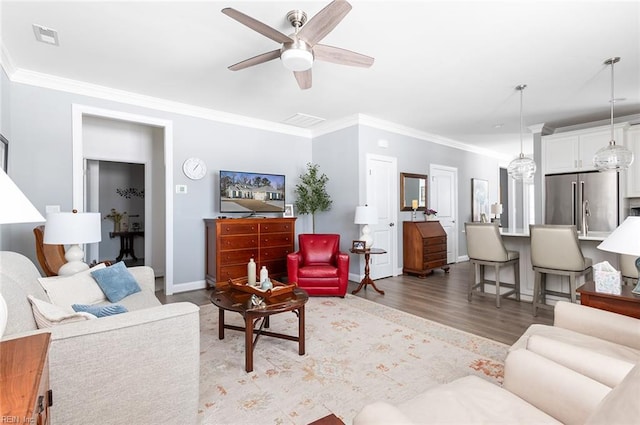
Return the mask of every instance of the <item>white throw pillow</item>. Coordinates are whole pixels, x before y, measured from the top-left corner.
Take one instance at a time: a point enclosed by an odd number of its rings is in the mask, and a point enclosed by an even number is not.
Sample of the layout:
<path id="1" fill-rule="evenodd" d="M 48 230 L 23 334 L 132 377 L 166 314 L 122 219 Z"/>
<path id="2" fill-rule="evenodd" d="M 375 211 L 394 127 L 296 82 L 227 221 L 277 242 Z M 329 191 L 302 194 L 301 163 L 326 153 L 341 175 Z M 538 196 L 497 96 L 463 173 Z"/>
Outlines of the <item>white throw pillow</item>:
<path id="1" fill-rule="evenodd" d="M 72 304 L 88 304 L 90 305 L 106 301 L 106 296 L 96 281 L 91 275 L 92 271 L 98 270 L 106 267 L 103 262 L 90 269 L 70 276 L 59 276 L 43 278 L 38 279 L 40 283 L 46 292 L 51 302 L 56 305 L 63 308 L 70 313 L 74 312 Z"/>
<path id="2" fill-rule="evenodd" d="M 96 319 L 96 316 L 85 312 L 79 312 L 69 313 L 60 307 L 28 295 L 28 298 L 32 306 L 32 309 L 35 320 L 39 329 L 52 327 L 52 326 L 86 320 Z"/>

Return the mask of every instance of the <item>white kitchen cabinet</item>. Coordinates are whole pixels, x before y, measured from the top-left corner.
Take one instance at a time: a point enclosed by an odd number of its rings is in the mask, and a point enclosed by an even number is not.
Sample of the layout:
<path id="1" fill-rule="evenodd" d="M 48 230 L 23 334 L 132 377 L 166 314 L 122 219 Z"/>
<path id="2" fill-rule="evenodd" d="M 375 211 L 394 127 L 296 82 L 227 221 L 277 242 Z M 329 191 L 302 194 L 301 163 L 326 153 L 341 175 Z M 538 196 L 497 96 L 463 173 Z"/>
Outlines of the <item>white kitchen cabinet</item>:
<path id="1" fill-rule="evenodd" d="M 634 160 L 631 166 L 627 171 L 627 186 L 626 197 L 640 197 L 640 125 L 636 125 L 629 128 L 626 133 L 625 144 L 634 154 Z"/>
<path id="2" fill-rule="evenodd" d="M 596 152 L 607 145 L 611 138 L 610 126 L 603 126 L 593 128 L 560 133 L 542 137 L 543 149 L 543 162 L 542 166 L 544 174 L 590 171 L 595 170 L 593 163 L 593 158 Z M 619 124 L 614 127 L 614 137 L 617 142 L 621 144 L 624 139 L 624 128 L 629 124 Z"/>

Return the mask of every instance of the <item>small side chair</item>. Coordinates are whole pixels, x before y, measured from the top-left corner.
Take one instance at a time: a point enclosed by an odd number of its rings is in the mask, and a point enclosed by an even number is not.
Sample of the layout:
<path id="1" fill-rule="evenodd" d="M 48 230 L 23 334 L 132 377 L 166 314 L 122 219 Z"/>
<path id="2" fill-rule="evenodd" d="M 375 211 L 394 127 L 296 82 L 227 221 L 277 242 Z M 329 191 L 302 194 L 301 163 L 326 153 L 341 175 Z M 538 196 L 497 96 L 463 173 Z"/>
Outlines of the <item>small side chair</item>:
<path id="1" fill-rule="evenodd" d="M 500 308 L 500 302 L 502 298 L 514 295 L 516 300 L 520 301 L 519 252 L 506 250 L 497 223 L 473 223 L 465 223 L 465 230 L 468 254 L 472 266 L 468 289 L 468 301 L 472 300 L 473 293 L 484 294 L 484 285 L 489 284 L 495 285 L 496 308 Z M 514 266 L 514 283 L 504 283 L 500 281 L 500 274 L 501 268 Z M 495 281 L 485 281 L 485 266 L 491 266 L 495 268 Z M 508 292 L 501 293 L 501 287 L 510 288 Z"/>

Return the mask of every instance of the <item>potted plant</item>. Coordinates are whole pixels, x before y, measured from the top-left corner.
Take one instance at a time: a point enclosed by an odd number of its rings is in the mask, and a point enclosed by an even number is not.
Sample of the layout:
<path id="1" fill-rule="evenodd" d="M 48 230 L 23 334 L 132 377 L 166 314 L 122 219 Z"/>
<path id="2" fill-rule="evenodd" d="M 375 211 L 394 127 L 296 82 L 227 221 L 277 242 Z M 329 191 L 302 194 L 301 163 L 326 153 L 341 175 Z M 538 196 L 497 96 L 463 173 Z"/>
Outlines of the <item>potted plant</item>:
<path id="1" fill-rule="evenodd" d="M 435 220 L 437 213 L 438 212 L 430 208 L 429 208 L 424 211 L 425 219 L 425 220 L 429 221 L 431 220 Z"/>
<path id="2" fill-rule="evenodd" d="M 296 185 L 295 192 L 296 196 L 295 207 L 299 214 L 312 214 L 312 228 L 314 234 L 315 232 L 315 213 L 330 210 L 332 204 L 332 200 L 326 190 L 326 185 L 329 179 L 324 173 L 320 174 L 318 164 L 307 163 L 307 172 L 299 176 L 301 182 Z"/>

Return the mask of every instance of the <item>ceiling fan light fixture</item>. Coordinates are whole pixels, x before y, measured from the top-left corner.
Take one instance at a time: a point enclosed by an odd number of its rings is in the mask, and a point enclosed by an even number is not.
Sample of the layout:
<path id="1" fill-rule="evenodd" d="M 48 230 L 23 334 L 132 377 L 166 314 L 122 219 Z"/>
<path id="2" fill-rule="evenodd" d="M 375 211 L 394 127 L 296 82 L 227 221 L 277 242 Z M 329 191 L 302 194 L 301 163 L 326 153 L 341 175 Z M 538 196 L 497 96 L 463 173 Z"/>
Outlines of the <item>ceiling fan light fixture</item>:
<path id="1" fill-rule="evenodd" d="M 615 171 L 619 172 L 628 169 L 633 162 L 634 158 L 633 153 L 627 148 L 623 146 L 617 145 L 614 139 L 614 105 L 616 100 L 614 97 L 614 64 L 620 61 L 620 57 L 612 57 L 603 63 L 611 66 L 611 82 L 610 115 L 611 138 L 608 145 L 598 150 L 594 156 L 593 163 L 598 171 Z"/>
<path id="2" fill-rule="evenodd" d="M 311 68 L 313 63 L 313 54 L 308 50 L 296 48 L 291 48 L 283 50 L 280 57 L 284 66 L 288 69 L 296 72 L 305 71 Z"/>
<path id="3" fill-rule="evenodd" d="M 523 150 L 523 92 L 526 87 L 525 83 L 520 85 L 516 86 L 516 90 L 520 91 L 520 139 L 521 151 L 518 157 L 509 163 L 507 170 L 509 176 L 510 176 L 517 181 L 524 181 L 528 182 L 533 180 L 537 167 L 534 160 L 524 155 Z"/>

